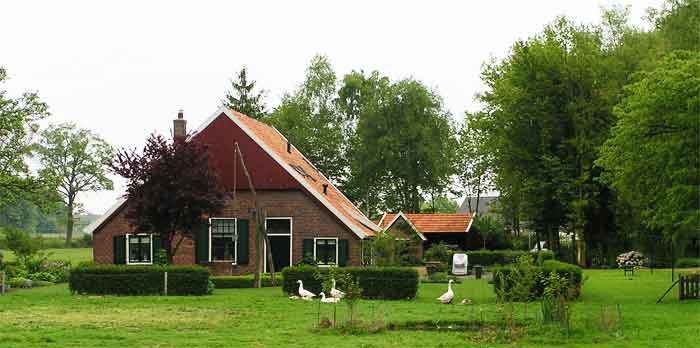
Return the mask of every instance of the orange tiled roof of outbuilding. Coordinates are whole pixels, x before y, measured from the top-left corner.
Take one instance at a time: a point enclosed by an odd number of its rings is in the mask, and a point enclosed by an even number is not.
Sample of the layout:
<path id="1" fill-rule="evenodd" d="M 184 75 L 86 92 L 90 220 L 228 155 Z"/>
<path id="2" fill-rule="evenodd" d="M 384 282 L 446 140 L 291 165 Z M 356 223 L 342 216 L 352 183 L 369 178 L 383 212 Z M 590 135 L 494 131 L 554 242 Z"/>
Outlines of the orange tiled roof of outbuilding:
<path id="1" fill-rule="evenodd" d="M 471 214 L 467 213 L 402 213 L 415 227 L 421 233 L 467 233 L 473 218 Z M 386 213 L 381 219 L 379 224 L 382 229 L 386 229 L 395 219 L 398 213 Z"/>

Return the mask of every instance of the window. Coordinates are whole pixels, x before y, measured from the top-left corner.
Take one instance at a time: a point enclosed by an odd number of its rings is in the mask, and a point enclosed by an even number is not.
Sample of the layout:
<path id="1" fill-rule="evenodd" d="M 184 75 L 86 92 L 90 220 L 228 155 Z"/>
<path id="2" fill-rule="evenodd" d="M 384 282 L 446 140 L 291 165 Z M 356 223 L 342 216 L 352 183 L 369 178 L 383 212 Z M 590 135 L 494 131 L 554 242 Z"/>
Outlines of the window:
<path id="1" fill-rule="evenodd" d="M 333 265 L 337 264 L 338 248 L 338 238 L 315 238 L 314 241 L 315 246 L 314 249 L 314 257 L 317 262 L 322 265 Z"/>
<path id="2" fill-rule="evenodd" d="M 128 264 L 151 264 L 152 260 L 152 236 L 143 234 L 144 235 L 127 235 L 127 244 Z"/>
<path id="3" fill-rule="evenodd" d="M 266 223 L 267 235 L 290 235 L 291 231 L 292 219 L 290 218 L 284 217 L 282 218 L 267 218 Z"/>
<path id="4" fill-rule="evenodd" d="M 236 228 L 236 219 L 230 218 L 212 218 L 210 221 L 210 261 L 226 261 L 235 262 L 236 258 L 237 237 Z"/>

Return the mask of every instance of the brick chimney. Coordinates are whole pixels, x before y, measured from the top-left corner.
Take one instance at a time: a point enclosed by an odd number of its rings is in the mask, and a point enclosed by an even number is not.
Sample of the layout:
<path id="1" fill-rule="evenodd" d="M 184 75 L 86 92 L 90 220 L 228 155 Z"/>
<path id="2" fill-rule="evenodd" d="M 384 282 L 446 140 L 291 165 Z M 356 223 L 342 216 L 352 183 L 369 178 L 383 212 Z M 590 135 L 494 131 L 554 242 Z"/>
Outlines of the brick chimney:
<path id="1" fill-rule="evenodd" d="M 185 138 L 187 133 L 186 126 L 186 120 L 184 119 L 184 115 L 183 110 L 179 110 L 177 117 L 177 119 L 173 120 L 173 135 L 175 139 L 183 139 Z"/>

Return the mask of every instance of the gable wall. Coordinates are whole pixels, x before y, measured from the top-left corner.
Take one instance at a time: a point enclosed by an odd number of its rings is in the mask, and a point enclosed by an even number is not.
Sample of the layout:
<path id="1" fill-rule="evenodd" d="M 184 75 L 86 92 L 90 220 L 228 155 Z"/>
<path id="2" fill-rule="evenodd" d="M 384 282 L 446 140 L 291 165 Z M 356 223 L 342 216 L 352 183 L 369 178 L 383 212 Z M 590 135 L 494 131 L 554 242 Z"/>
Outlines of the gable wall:
<path id="1" fill-rule="evenodd" d="M 210 125 L 194 136 L 194 141 L 207 145 L 211 162 L 218 172 L 224 186 L 233 189 L 235 180 L 237 189 L 248 189 L 247 179 L 240 163 L 240 159 L 234 156 L 234 143 L 237 141 L 244 157 L 245 164 L 249 172 L 256 189 L 274 189 L 278 190 L 295 189 L 301 189 L 301 185 L 257 144 L 249 137 L 230 119 L 222 113 Z M 237 174 L 234 176 L 234 169 Z"/>

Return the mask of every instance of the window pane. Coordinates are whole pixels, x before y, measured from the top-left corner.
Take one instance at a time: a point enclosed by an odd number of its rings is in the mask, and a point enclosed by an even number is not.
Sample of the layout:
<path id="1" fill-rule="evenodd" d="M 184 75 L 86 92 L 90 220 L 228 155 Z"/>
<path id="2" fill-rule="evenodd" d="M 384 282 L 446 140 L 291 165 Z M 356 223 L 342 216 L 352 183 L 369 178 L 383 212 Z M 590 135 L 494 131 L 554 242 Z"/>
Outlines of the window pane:
<path id="1" fill-rule="evenodd" d="M 286 218 L 284 219 L 266 219 L 267 229 L 267 234 L 291 234 L 291 228 L 290 224 L 291 220 Z"/>
<path id="2" fill-rule="evenodd" d="M 212 219 L 211 224 L 211 246 L 212 260 L 223 261 L 221 260 L 229 261 L 233 261 L 235 256 L 236 230 L 235 231 L 236 221 L 233 219 Z"/>
<path id="3" fill-rule="evenodd" d="M 134 235 L 128 237 L 129 249 L 129 263 L 146 263 L 151 262 L 151 239 L 149 235 L 144 236 Z"/>
<path id="4" fill-rule="evenodd" d="M 335 239 L 317 239 L 315 249 L 316 247 L 316 261 L 322 264 L 334 264 L 337 262 L 336 257 L 336 243 Z"/>

